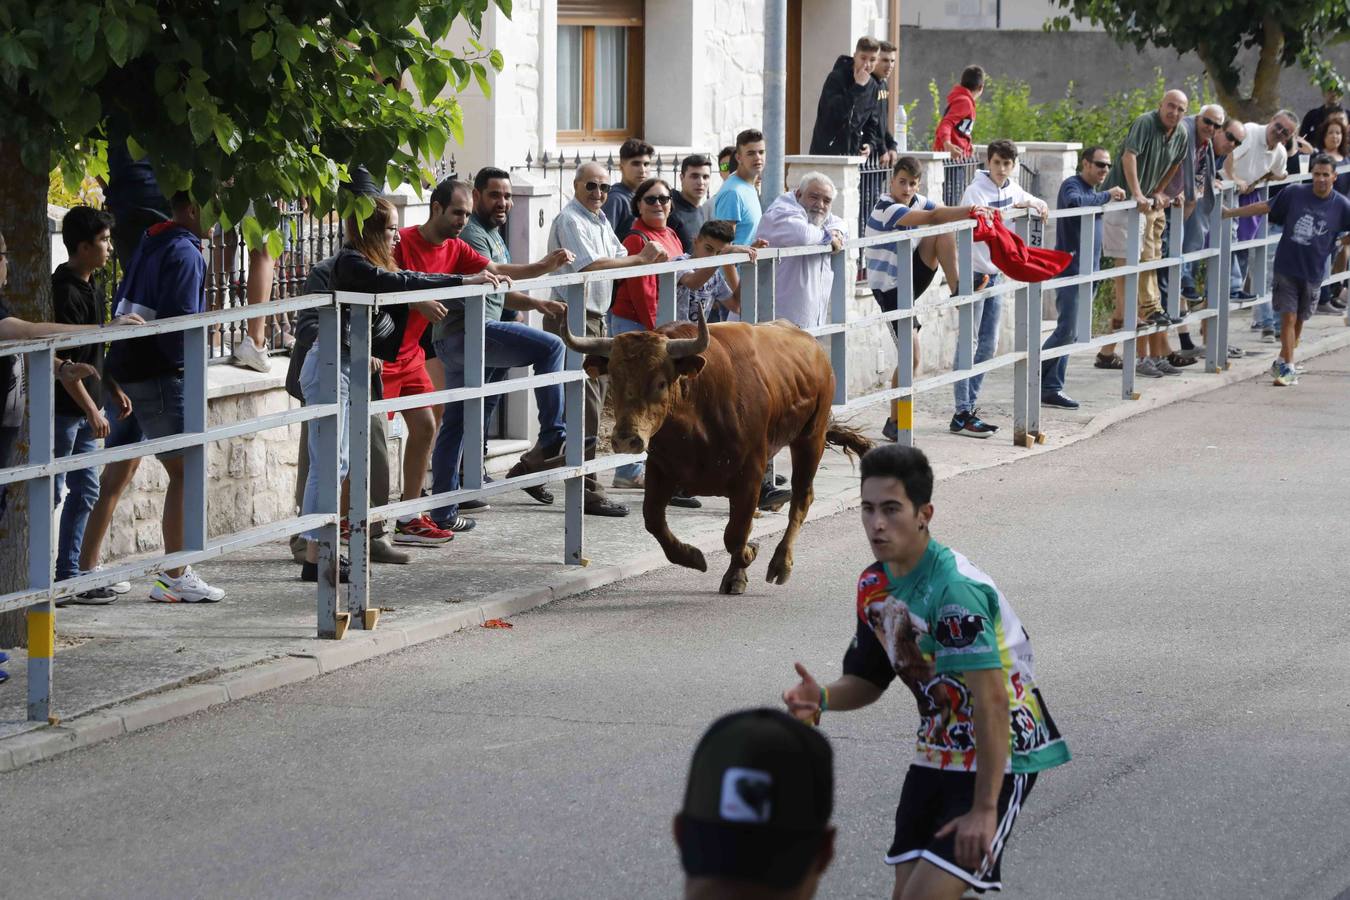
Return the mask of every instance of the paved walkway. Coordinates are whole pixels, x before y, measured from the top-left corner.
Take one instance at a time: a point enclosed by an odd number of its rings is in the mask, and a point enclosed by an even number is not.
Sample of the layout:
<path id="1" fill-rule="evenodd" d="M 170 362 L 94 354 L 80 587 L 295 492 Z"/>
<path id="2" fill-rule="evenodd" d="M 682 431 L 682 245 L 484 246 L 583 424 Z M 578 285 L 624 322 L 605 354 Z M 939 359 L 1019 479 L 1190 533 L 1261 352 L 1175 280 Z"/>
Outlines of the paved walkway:
<path id="1" fill-rule="evenodd" d="M 69 728 L 37 730 L 24 721 L 25 659 L 22 651 L 11 653 L 10 681 L 0 689 L 0 770 L 52 753 L 52 731 L 66 738 L 65 749 L 322 672 L 665 565 L 664 558 L 641 525 L 639 492 L 617 491 L 635 511 L 628 519 L 586 518 L 586 553 L 592 564 L 583 570 L 562 565 L 563 508 L 541 506 L 519 492 L 493 501 L 491 510 L 480 515 L 478 528 L 439 549 L 412 548 L 414 565 L 375 567 L 372 582 L 373 597 L 386 611 L 374 633 L 353 632 L 341 643 L 314 638 L 315 603 L 313 586 L 302 584 L 284 543 L 265 545 L 200 568 L 205 578 L 229 591 L 225 601 L 215 605 L 159 605 L 144 600 L 148 585 L 135 584 L 131 593 L 109 607 L 70 607 L 59 611 L 54 695 L 56 711 Z M 1029 450 L 1011 446 L 1012 370 L 998 370 L 986 379 L 981 413 L 1005 431 L 985 442 L 948 434 L 951 394 L 944 387 L 916 401 L 916 439 L 933 460 L 939 477 L 1005 463 L 1081 440 L 1130 415 L 1265 372 L 1277 348 L 1258 342 L 1244 327 L 1233 326 L 1235 341 L 1252 352 L 1222 376 L 1205 375 L 1200 363 L 1179 377 L 1135 380 L 1141 399 L 1121 401 L 1119 374 L 1092 369 L 1090 358 L 1072 358 L 1067 391 L 1084 403 L 1080 411 L 1042 410 L 1047 443 Z M 835 513 L 856 503 L 856 469 L 840 453 L 828 452 L 817 482 L 813 519 Z M 711 497 L 701 511 L 671 510 L 672 529 L 689 543 L 720 554 L 726 503 Z M 1350 330 L 1340 317 L 1316 317 L 1304 334 L 1307 355 L 1350 345 Z M 758 537 L 783 529 L 786 515 L 769 513 L 755 523 Z M 764 557 L 752 571 L 750 591 L 762 596 L 780 590 L 763 582 Z M 855 421 L 877 436 L 885 414 L 879 409 Z M 688 573 L 716 587 L 722 565 L 711 559 L 709 574 Z M 87 714 L 139 698 L 146 699 L 92 716 Z M 1160 434 L 1155 448 L 1165 450 L 1169 436 Z M 163 693 L 196 682 L 196 690 Z"/>

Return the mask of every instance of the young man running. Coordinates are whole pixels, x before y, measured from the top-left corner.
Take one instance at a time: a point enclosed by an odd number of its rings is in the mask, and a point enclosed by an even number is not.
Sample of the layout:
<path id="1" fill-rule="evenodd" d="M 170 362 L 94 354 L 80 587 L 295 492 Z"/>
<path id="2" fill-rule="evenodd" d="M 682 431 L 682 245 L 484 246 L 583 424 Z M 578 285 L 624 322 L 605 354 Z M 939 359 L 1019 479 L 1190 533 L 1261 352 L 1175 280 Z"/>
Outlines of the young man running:
<path id="1" fill-rule="evenodd" d="M 897 809 L 895 837 L 885 858 L 895 868 L 894 900 L 957 900 L 967 888 L 1001 890 L 1000 859 L 1018 812 L 1041 771 L 1066 763 L 1071 757 L 1035 685 L 1029 637 L 1011 606 L 989 577 L 960 554 L 931 539 L 933 472 L 924 454 L 916 448 L 882 444 L 862 459 L 862 523 L 877 562 L 865 569 L 858 582 L 855 636 L 844 657 L 843 676 L 822 687 L 799 662 L 795 666 L 801 681 L 782 694 L 789 711 L 802 720 L 818 722 L 822 712 L 859 709 L 877 700 L 897 676 L 917 699 L 920 716 L 915 759 L 906 776 Z"/>
<path id="2" fill-rule="evenodd" d="M 1223 218 L 1269 215 L 1272 222 L 1283 226 L 1274 261 L 1273 307 L 1280 316 L 1281 353 L 1270 369 L 1276 386 L 1289 386 L 1297 383 L 1294 354 L 1305 321 L 1313 315 L 1317 305 L 1322 282 L 1338 236 L 1350 231 L 1350 200 L 1335 190 L 1336 162 L 1329 154 L 1317 154 L 1310 165 L 1312 183 L 1287 186 L 1272 200 L 1224 210 Z M 1350 244 L 1350 235 L 1345 235 L 1340 243 Z"/>

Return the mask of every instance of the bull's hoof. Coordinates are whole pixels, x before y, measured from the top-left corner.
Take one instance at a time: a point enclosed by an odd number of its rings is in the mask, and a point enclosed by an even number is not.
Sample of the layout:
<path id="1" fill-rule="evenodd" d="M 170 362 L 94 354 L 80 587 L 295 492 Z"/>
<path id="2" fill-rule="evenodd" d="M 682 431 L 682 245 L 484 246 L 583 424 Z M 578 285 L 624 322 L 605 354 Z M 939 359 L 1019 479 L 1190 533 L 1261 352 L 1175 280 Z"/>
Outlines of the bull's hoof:
<path id="1" fill-rule="evenodd" d="M 749 541 L 745 544 L 742 556 L 744 567 L 747 567 L 755 561 L 757 557 L 759 549 L 759 543 L 756 541 Z"/>
<path id="2" fill-rule="evenodd" d="M 748 582 L 747 574 L 744 568 L 731 568 L 726 573 L 723 578 L 719 589 L 720 593 L 730 595 L 740 595 L 745 592 Z"/>
<path id="3" fill-rule="evenodd" d="M 766 574 L 766 581 L 772 584 L 782 585 L 787 582 L 791 574 L 793 563 L 791 553 L 784 545 L 780 545 L 769 565 Z"/>
<path id="4" fill-rule="evenodd" d="M 703 552 L 697 548 L 686 544 L 680 544 L 667 551 L 668 560 L 674 564 L 703 572 L 707 572 L 707 565 Z"/>

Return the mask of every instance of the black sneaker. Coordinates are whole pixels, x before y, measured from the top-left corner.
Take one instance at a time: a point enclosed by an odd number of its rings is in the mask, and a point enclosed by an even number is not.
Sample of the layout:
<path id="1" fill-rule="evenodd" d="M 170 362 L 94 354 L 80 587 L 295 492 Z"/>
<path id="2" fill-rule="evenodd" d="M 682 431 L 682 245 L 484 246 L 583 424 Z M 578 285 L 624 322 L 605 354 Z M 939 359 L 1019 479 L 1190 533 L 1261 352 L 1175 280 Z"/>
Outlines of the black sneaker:
<path id="1" fill-rule="evenodd" d="M 780 475 L 775 475 L 774 482 L 775 486 L 781 487 L 787 484 L 788 480 L 786 476 Z"/>
<path id="2" fill-rule="evenodd" d="M 701 501 L 696 498 L 679 493 L 672 497 L 668 505 L 680 508 L 697 509 L 702 507 Z"/>
<path id="3" fill-rule="evenodd" d="M 480 512 L 490 510 L 492 506 L 484 499 L 477 498 L 469 500 L 462 501 L 458 504 L 461 511 L 473 511 Z"/>
<path id="4" fill-rule="evenodd" d="M 771 490 L 765 491 L 762 487 L 758 505 L 758 509 L 762 511 L 776 511 L 791 500 L 792 494 L 791 489 L 775 487 Z"/>
<path id="5" fill-rule="evenodd" d="M 545 505 L 552 505 L 555 501 L 554 494 L 543 485 L 536 485 L 522 490 L 538 502 Z"/>
<path id="6" fill-rule="evenodd" d="M 434 521 L 434 524 L 439 528 L 458 533 L 470 531 L 476 527 L 476 520 L 460 515 L 456 515 L 453 519 L 442 521 Z"/>
<path id="7" fill-rule="evenodd" d="M 98 587 L 61 598 L 54 603 L 56 607 L 63 608 L 69 605 L 107 605 L 115 602 L 117 595 L 110 587 Z"/>
<path id="8" fill-rule="evenodd" d="M 976 438 L 987 438 L 997 432 L 998 426 L 991 425 L 980 419 L 976 413 L 972 411 L 967 413 L 959 413 L 953 417 L 949 427 L 953 433 Z"/>
<path id="9" fill-rule="evenodd" d="M 305 562 L 301 568 L 301 582 L 318 583 L 318 572 L 317 563 Z M 346 557 L 339 557 L 339 583 L 349 583 L 350 575 L 350 563 Z"/>
<path id="10" fill-rule="evenodd" d="M 890 442 L 898 442 L 898 431 L 897 424 L 894 419 L 888 418 L 885 423 L 882 430 L 882 435 L 884 439 Z"/>
<path id="11" fill-rule="evenodd" d="M 1061 392 L 1050 392 L 1042 395 L 1041 400 L 1042 405 L 1066 409 L 1077 409 L 1081 406 L 1079 402 L 1069 397 Z"/>
<path id="12" fill-rule="evenodd" d="M 1189 287 L 1183 286 L 1180 293 L 1183 298 L 1189 301 L 1199 300 L 1200 295 L 1195 287 L 1191 286 Z"/>
<path id="13" fill-rule="evenodd" d="M 1164 312 L 1160 310 L 1151 313 L 1145 318 L 1145 322 L 1149 325 L 1165 327 L 1173 324 L 1173 320 Z"/>
<path id="14" fill-rule="evenodd" d="M 1240 290 L 1236 291 L 1230 292 L 1230 300 L 1233 301 L 1244 302 L 1256 299 L 1256 295 L 1245 290 Z"/>
<path id="15" fill-rule="evenodd" d="M 624 517 L 630 514 L 629 508 L 625 505 L 611 500 L 607 497 L 602 497 L 587 500 L 584 506 L 584 514 L 605 517 Z"/>

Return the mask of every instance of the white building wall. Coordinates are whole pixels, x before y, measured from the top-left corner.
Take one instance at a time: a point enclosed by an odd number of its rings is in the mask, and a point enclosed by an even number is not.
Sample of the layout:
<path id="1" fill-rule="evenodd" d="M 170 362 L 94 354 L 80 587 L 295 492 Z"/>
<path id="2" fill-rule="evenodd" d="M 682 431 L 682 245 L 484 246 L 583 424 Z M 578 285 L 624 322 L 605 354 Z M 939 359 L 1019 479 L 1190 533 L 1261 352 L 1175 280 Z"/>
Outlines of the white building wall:
<path id="1" fill-rule="evenodd" d="M 900 5 L 901 25 L 943 29 L 972 29 L 1041 30 L 1047 20 L 1064 15 L 1065 11 L 1052 0 L 904 0 Z M 1071 27 L 1075 30 L 1099 30 L 1090 24 L 1074 20 Z"/>

